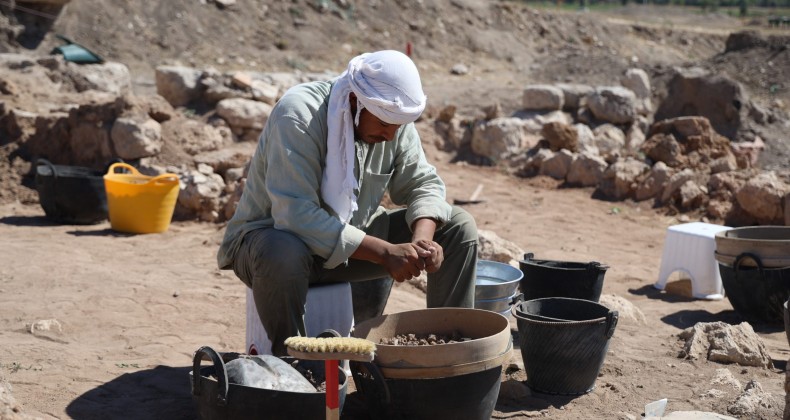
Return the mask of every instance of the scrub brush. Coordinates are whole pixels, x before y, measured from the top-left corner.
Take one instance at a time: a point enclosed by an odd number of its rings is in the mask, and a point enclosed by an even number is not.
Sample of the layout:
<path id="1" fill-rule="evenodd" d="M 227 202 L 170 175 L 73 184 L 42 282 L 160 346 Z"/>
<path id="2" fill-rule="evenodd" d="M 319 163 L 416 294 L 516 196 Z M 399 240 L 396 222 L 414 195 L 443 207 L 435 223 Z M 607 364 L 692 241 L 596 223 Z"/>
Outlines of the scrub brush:
<path id="1" fill-rule="evenodd" d="M 288 337 L 284 343 L 287 348 L 288 354 L 293 357 L 306 360 L 325 360 L 326 406 L 326 419 L 339 419 L 338 370 L 338 360 L 351 360 L 365 362 L 371 362 L 374 358 L 376 346 L 373 342 L 361 338 L 343 337 L 328 337 L 324 338 L 308 337 Z"/>

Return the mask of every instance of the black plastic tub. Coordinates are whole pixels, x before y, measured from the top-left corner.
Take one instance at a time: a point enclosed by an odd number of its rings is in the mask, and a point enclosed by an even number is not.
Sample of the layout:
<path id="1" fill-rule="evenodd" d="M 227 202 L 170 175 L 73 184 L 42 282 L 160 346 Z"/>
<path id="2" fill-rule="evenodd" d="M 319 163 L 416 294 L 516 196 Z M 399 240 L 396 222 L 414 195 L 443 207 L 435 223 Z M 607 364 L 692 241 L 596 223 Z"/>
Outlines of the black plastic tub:
<path id="1" fill-rule="evenodd" d="M 227 375 L 222 357 L 212 349 L 204 346 L 195 353 L 192 370 L 190 377 L 193 400 L 197 406 L 199 418 L 205 420 L 219 420 L 232 419 L 236 420 L 255 419 L 287 420 L 298 419 L 323 420 L 326 415 L 326 392 L 307 393 L 271 390 L 228 383 Z M 339 367 L 339 408 L 342 413 L 347 391 L 348 381 L 343 369 Z M 309 364 L 318 381 L 323 381 L 323 362 L 317 361 L 300 360 L 300 364 Z M 212 359 L 213 366 L 201 367 L 201 361 L 204 354 Z"/>
<path id="2" fill-rule="evenodd" d="M 83 225 L 94 224 L 107 220 L 108 216 L 107 201 L 102 171 L 98 171 L 83 167 L 75 166 L 55 165 L 45 159 L 37 159 L 35 181 L 40 203 L 48 219 L 61 224 L 79 224 Z"/>
<path id="3" fill-rule="evenodd" d="M 726 296 L 737 313 L 750 322 L 765 323 L 784 323 L 784 304 L 790 297 L 790 267 L 778 268 L 764 268 L 759 256 L 749 253 L 742 253 L 736 257 L 732 266 L 722 263 L 718 264 L 723 286 Z M 757 266 L 745 266 L 747 261 Z"/>
<path id="4" fill-rule="evenodd" d="M 501 383 L 502 365 L 472 373 L 441 378 L 419 379 L 385 378 L 375 363 L 351 362 L 350 366 L 356 387 L 364 401 L 371 419 L 399 420 L 403 419 L 416 420 L 487 420 L 491 418 L 498 396 Z"/>
<path id="5" fill-rule="evenodd" d="M 565 297 L 598 302 L 602 291 L 605 273 L 609 267 L 598 262 L 578 262 L 534 259 L 533 253 L 527 253 L 519 263 L 523 276 L 520 282 L 520 288 L 525 300 L 531 300 L 550 297 Z"/>
<path id="6" fill-rule="evenodd" d="M 517 321 L 520 343 L 520 349 L 526 372 L 528 386 L 535 391 L 549 394 L 564 395 L 581 395 L 592 391 L 607 352 L 610 340 L 615 330 L 619 315 L 617 311 L 612 311 L 600 304 L 582 299 L 554 297 L 521 302 L 513 307 L 513 315 Z"/>

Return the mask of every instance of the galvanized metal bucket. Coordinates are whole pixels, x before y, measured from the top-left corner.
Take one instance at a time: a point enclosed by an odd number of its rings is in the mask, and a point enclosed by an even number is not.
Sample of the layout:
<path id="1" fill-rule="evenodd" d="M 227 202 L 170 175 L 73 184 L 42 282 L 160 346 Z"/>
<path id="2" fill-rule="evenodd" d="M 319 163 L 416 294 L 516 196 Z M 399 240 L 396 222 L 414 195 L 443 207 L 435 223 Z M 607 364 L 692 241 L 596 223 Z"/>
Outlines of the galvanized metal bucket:
<path id="1" fill-rule="evenodd" d="M 475 290 L 475 308 L 496 312 L 504 316 L 509 317 L 511 308 L 514 302 L 519 284 L 524 274 L 519 269 L 504 263 L 487 260 L 478 260 L 476 271 L 477 270 Z"/>

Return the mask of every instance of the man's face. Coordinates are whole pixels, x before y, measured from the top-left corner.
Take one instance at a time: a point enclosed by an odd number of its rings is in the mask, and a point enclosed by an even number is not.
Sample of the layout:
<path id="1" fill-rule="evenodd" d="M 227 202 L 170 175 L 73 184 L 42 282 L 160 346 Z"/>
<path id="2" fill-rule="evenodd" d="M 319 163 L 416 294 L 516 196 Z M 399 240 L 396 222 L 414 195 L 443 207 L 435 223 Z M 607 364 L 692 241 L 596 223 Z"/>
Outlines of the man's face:
<path id="1" fill-rule="evenodd" d="M 360 114 L 359 125 L 355 127 L 355 137 L 369 144 L 379 143 L 393 140 L 400 125 L 387 123 L 382 121 L 366 109 L 363 109 Z"/>

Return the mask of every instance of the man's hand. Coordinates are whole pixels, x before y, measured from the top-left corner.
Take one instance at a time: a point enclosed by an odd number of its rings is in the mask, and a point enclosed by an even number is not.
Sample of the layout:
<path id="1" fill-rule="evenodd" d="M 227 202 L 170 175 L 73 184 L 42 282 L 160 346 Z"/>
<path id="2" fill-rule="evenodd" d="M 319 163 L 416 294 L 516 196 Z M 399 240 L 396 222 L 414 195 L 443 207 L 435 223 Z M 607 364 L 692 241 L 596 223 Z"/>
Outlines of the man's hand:
<path id="1" fill-rule="evenodd" d="M 400 282 L 407 280 L 420 275 L 421 271 L 426 269 L 426 261 L 433 263 L 432 251 L 423 248 L 412 243 L 392 244 L 372 236 L 366 235 L 361 244 L 352 255 L 352 258 L 360 259 L 370 261 L 383 266 L 394 280 Z"/>
<path id="2" fill-rule="evenodd" d="M 412 245 L 428 253 L 428 256 L 423 258 L 425 265 L 424 269 L 429 273 L 433 273 L 439 270 L 444 259 L 442 247 L 436 242 L 428 240 L 419 239 L 412 242 Z M 421 254 L 425 256 L 425 253 Z"/>
<path id="3" fill-rule="evenodd" d="M 412 227 L 413 234 L 411 243 L 418 248 L 430 254 L 424 257 L 425 263 L 425 270 L 430 273 L 438 271 L 444 259 L 442 247 L 432 239 L 438 224 L 435 220 L 428 218 L 423 218 L 415 221 Z"/>
<path id="4" fill-rule="evenodd" d="M 382 264 L 396 282 L 401 282 L 419 276 L 422 270 L 426 270 L 426 260 L 431 257 L 431 251 L 426 250 L 419 247 L 412 243 L 404 244 L 393 244 L 388 247 L 386 255 Z"/>
<path id="5" fill-rule="evenodd" d="M 383 266 L 395 281 L 402 282 L 417 276 L 424 270 L 430 273 L 438 271 L 444 259 L 442 247 L 432 239 L 438 222 L 428 218 L 423 218 L 414 222 L 412 239 L 410 243 L 392 244 L 384 240 L 368 235 L 364 237 L 360 245 L 350 257 L 370 261 Z"/>

